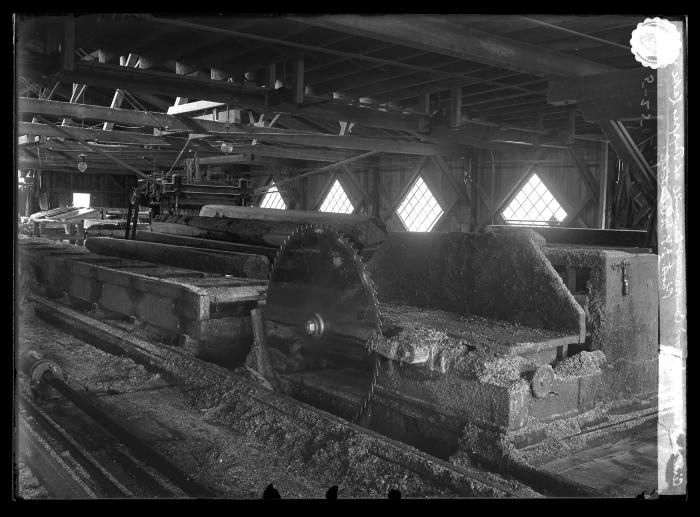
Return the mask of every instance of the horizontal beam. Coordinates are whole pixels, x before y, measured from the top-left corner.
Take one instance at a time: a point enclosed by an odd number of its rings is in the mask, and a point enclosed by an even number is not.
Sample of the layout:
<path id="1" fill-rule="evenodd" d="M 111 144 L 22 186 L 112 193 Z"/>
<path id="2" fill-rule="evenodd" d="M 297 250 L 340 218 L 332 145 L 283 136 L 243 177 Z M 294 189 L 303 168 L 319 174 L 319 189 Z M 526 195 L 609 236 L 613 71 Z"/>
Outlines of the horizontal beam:
<path id="1" fill-rule="evenodd" d="M 346 33 L 451 56 L 457 58 L 540 76 L 575 77 L 608 72 L 614 70 L 610 67 L 566 54 L 554 51 L 542 46 L 533 45 L 473 29 L 452 21 L 445 17 L 419 16 L 373 16 L 339 15 L 299 19 L 309 24 Z"/>
<path id="2" fill-rule="evenodd" d="M 62 126 L 59 131 L 57 126 L 46 124 L 23 122 L 19 121 L 17 130 L 19 135 L 34 135 L 57 138 L 65 138 L 69 137 L 77 141 L 92 140 L 107 142 L 144 145 L 155 145 L 166 146 L 170 145 L 165 139 L 151 135 L 140 133 L 134 133 L 119 131 L 106 131 L 99 129 L 86 129 L 68 126 Z"/>
<path id="3" fill-rule="evenodd" d="M 74 118 L 117 122 L 121 124 L 152 126 L 159 124 L 171 130 L 192 132 L 196 128 L 198 132 L 223 139 L 243 135 L 260 140 L 274 142 L 335 148 L 339 149 L 372 150 L 390 153 L 421 155 L 443 154 L 448 155 L 462 153 L 466 150 L 464 145 L 453 144 L 437 145 L 408 142 L 404 143 L 385 139 L 332 135 L 294 130 L 286 130 L 237 124 L 231 124 L 228 128 L 224 122 L 202 120 L 185 117 L 178 118 L 164 114 L 139 112 L 134 110 L 117 109 L 23 98 L 18 100 L 18 111 L 58 116 L 59 113 L 73 113 Z M 70 127 L 65 127 L 61 128 L 74 132 L 77 138 L 142 144 L 147 145 L 169 145 L 167 141 L 160 137 L 138 133 L 130 133 L 115 131 L 90 130 Z M 19 135 L 63 136 L 51 126 L 44 124 L 32 124 L 20 121 L 18 131 Z"/>
<path id="4" fill-rule="evenodd" d="M 634 120 L 656 115 L 657 94 L 656 81 L 656 71 L 643 67 L 603 74 L 598 74 L 574 80 L 555 80 L 549 81 L 547 96 L 548 104 L 559 105 L 577 103 L 585 120 L 591 122 L 603 119 L 610 120 L 630 119 Z"/>
<path id="5" fill-rule="evenodd" d="M 137 70 L 101 63 L 76 62 L 73 70 L 62 70 L 54 75 L 57 80 L 115 89 L 126 88 L 159 94 L 192 98 L 205 99 L 209 101 L 225 103 L 237 108 L 252 108 L 258 111 L 306 115 L 325 119 L 342 120 L 368 126 L 407 131 L 416 130 L 420 127 L 420 116 L 386 112 L 332 102 L 329 98 L 310 98 L 305 104 L 297 105 L 292 97 L 292 92 L 286 89 L 270 90 L 258 90 L 236 86 L 231 82 L 196 78 L 164 72 L 148 70 Z"/>
<path id="6" fill-rule="evenodd" d="M 380 151 L 422 155 L 462 153 L 466 150 L 464 146 L 474 146 L 500 150 L 504 148 L 501 143 L 506 142 L 518 143 L 522 145 L 533 145 L 532 135 L 522 131 L 505 130 L 476 123 L 466 123 L 459 131 L 449 130 L 443 127 L 437 127 L 430 135 L 430 139 L 434 141 L 444 140 L 444 145 L 439 144 L 435 145 L 420 143 L 403 144 L 388 140 L 334 135 L 336 139 L 328 139 L 326 135 L 316 132 L 296 129 L 291 130 L 235 124 L 231 124 L 228 130 L 225 122 L 197 119 L 183 115 L 175 116 L 160 113 L 140 111 L 26 98 L 18 98 L 17 109 L 19 113 L 41 114 L 62 117 L 66 116 L 79 120 L 109 121 L 129 126 L 139 126 L 164 128 L 170 131 L 193 131 L 194 127 L 198 133 L 217 133 L 235 135 L 245 134 L 255 138 L 265 138 L 271 141 L 284 141 L 270 136 L 274 134 L 299 135 L 286 141 L 306 145 L 320 145 L 339 149 L 372 150 L 375 144 L 381 147 Z M 317 136 L 323 138 L 324 144 L 305 143 L 300 135 Z"/>

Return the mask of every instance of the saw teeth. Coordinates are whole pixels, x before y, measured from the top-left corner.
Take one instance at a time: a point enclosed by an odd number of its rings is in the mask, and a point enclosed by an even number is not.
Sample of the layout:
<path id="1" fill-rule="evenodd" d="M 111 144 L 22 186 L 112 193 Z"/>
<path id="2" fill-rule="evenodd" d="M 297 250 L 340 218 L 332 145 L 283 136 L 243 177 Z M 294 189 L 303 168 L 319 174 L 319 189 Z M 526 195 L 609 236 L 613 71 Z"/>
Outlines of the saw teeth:
<path id="1" fill-rule="evenodd" d="M 284 240 L 272 261 L 268 283 L 268 294 L 275 285 L 273 278 L 274 273 L 284 262 L 285 257 L 305 236 L 309 237 L 310 232 L 319 235 L 327 233 L 329 237 L 333 237 L 331 246 L 344 247 L 355 265 L 356 274 L 359 275 L 363 291 L 361 310 L 356 311 L 357 331 L 374 329 L 371 336 L 365 338 L 365 346 L 373 360 L 373 364 L 370 371 L 371 381 L 364 400 L 353 420 L 357 423 L 366 413 L 373 394 L 378 372 L 378 362 L 377 355 L 374 351 L 376 339 L 382 334 L 382 316 L 377 299 L 376 283 L 372 280 L 366 265 L 359 254 L 356 246 L 352 240 L 332 226 L 304 223 L 298 227 L 289 235 Z M 320 240 L 325 243 L 325 238 Z"/>

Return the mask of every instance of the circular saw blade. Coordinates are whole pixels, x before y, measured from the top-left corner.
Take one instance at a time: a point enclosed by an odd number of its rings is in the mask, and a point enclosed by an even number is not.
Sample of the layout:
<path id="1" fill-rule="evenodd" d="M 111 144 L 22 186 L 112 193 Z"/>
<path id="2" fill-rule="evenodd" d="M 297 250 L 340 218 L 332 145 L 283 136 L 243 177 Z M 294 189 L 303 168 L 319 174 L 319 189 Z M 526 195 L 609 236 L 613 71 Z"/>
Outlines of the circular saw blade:
<path id="1" fill-rule="evenodd" d="M 307 225 L 297 229 L 283 244 L 273 264 L 266 297 L 265 318 L 292 328 L 305 341 L 309 348 L 318 351 L 331 342 L 339 339 L 369 345 L 374 337 L 381 333 L 380 318 L 374 286 L 365 267 L 351 243 L 339 232 L 323 226 Z"/>

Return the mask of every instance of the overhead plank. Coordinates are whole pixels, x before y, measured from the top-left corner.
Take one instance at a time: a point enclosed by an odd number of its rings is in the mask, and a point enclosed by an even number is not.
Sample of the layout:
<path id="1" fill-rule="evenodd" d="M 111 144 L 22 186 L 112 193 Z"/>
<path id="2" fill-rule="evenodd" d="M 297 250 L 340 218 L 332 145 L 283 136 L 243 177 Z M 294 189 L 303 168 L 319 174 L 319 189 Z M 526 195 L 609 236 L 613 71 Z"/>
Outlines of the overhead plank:
<path id="1" fill-rule="evenodd" d="M 200 134 L 212 132 L 238 134 L 246 133 L 256 138 L 261 134 L 270 135 L 274 133 L 284 134 L 285 130 L 277 128 L 232 124 L 228 130 L 225 122 L 190 118 L 183 115 L 177 116 L 161 113 L 122 109 L 28 98 L 18 98 L 17 103 L 17 110 L 21 113 L 41 114 L 55 116 L 67 116 L 81 120 L 108 121 L 125 125 L 136 126 L 155 127 L 172 131 L 191 131 L 194 126 Z M 507 148 L 502 144 L 534 145 L 534 134 L 515 130 L 504 130 L 483 124 L 466 122 L 460 130 L 449 130 L 445 127 L 437 127 L 430 130 L 430 140 L 440 143 L 442 154 L 450 154 L 454 152 L 463 152 L 466 145 L 502 150 Z M 366 137 L 358 148 L 355 144 L 358 137 L 346 136 L 333 147 L 352 149 L 372 149 L 373 147 L 361 147 L 375 140 Z M 301 129 L 296 125 L 288 134 L 303 135 L 318 135 L 318 132 Z M 295 120 L 288 116 L 280 118 L 280 124 Z M 416 143 L 417 148 L 424 148 L 430 144 Z M 432 154 L 434 153 L 421 151 L 409 154 Z M 206 106 L 219 106 L 219 103 L 207 103 Z M 388 140 L 376 139 L 380 143 Z M 179 107 L 172 107 L 175 113 Z M 399 150 L 385 152 L 404 152 Z M 339 118 L 335 120 L 346 120 Z"/>
<path id="2" fill-rule="evenodd" d="M 54 75 L 58 80 L 80 82 L 106 88 L 125 88 L 174 96 L 183 96 L 224 103 L 234 107 L 253 109 L 263 112 L 300 115 L 336 121 L 340 120 L 360 126 L 377 127 L 418 133 L 430 118 L 424 114 L 383 111 L 368 107 L 355 106 L 330 100 L 326 97 L 306 96 L 304 104 L 299 105 L 294 102 L 292 91 L 287 89 L 269 90 L 238 87 L 229 82 L 181 76 L 170 73 L 131 69 L 99 63 L 77 62 L 73 71 L 61 71 Z M 476 124 L 465 124 L 460 135 L 464 139 L 463 144 L 495 149 L 497 144 L 491 145 L 489 139 L 483 139 L 484 127 Z M 500 142 L 522 144 L 522 133 L 494 128 L 487 131 L 494 134 Z"/>
<path id="3" fill-rule="evenodd" d="M 50 124 L 31 123 L 19 121 L 18 124 L 18 134 L 23 135 L 34 135 L 59 138 L 65 138 L 69 137 L 77 141 L 92 140 L 120 143 L 126 143 L 144 145 L 155 145 L 168 146 L 169 144 L 165 139 L 151 135 L 140 133 L 134 133 L 119 131 L 105 131 L 97 129 L 88 129 L 66 126 L 59 128 Z"/>
<path id="4" fill-rule="evenodd" d="M 549 81 L 548 87 L 547 98 L 549 104 L 557 105 L 577 103 L 585 120 L 591 122 L 602 119 L 615 120 L 637 120 L 655 115 L 657 98 L 656 87 L 656 71 L 641 66 L 634 69 L 602 74 L 598 74 L 576 79 L 561 79 Z"/>
<path id="5" fill-rule="evenodd" d="M 385 139 L 359 137 L 348 135 L 342 136 L 292 130 L 236 124 L 231 124 L 228 128 L 224 122 L 220 122 L 170 116 L 165 114 L 140 112 L 133 110 L 115 109 L 97 106 L 79 105 L 34 99 L 18 99 L 18 111 L 54 115 L 61 113 L 71 113 L 73 117 L 91 120 L 109 121 L 133 125 L 141 125 L 153 127 L 160 123 L 164 127 L 178 131 L 193 131 L 193 126 L 203 134 L 223 138 L 227 136 L 246 135 L 265 141 L 326 147 L 340 149 L 373 150 L 390 153 L 424 155 L 463 153 L 465 149 L 463 145 L 453 144 L 436 145 L 410 142 L 401 142 Z M 169 145 L 166 141 L 160 137 L 138 133 L 67 128 L 79 138 L 149 145 Z M 19 135 L 63 136 L 51 126 L 44 124 L 32 125 L 20 121 L 18 131 Z"/>
<path id="6" fill-rule="evenodd" d="M 540 76 L 554 76 L 563 77 L 582 76 L 613 71 L 610 67 L 556 51 L 466 27 L 442 17 L 420 16 L 373 16 L 340 15 L 297 19 L 301 21 L 325 28 L 446 55 L 466 60 Z"/>
<path id="7" fill-rule="evenodd" d="M 202 99 L 224 103 L 241 108 L 252 108 L 258 111 L 269 111 L 292 114 L 297 113 L 327 119 L 342 120 L 389 129 L 412 131 L 419 127 L 420 116 L 386 112 L 332 102 L 327 98 L 315 100 L 324 102 L 316 104 L 310 102 L 304 105 L 298 106 L 291 90 L 281 89 L 271 91 L 262 89 L 260 91 L 235 85 L 230 82 L 199 78 L 149 70 L 135 70 L 103 63 L 76 62 L 73 70 L 62 70 L 55 74 L 57 80 L 68 82 L 78 82 L 94 86 L 118 89 L 126 87 L 151 93 Z"/>

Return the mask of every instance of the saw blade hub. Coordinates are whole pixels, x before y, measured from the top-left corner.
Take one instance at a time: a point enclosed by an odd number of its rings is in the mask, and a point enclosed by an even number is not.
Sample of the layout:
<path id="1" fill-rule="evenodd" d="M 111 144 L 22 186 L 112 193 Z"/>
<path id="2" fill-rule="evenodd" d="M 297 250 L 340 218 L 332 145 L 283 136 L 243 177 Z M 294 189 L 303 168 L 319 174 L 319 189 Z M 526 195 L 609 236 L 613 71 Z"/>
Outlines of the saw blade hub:
<path id="1" fill-rule="evenodd" d="M 326 326 L 324 321 L 320 314 L 315 313 L 304 322 L 304 330 L 308 336 L 313 337 L 311 338 L 319 339 L 323 336 Z"/>

